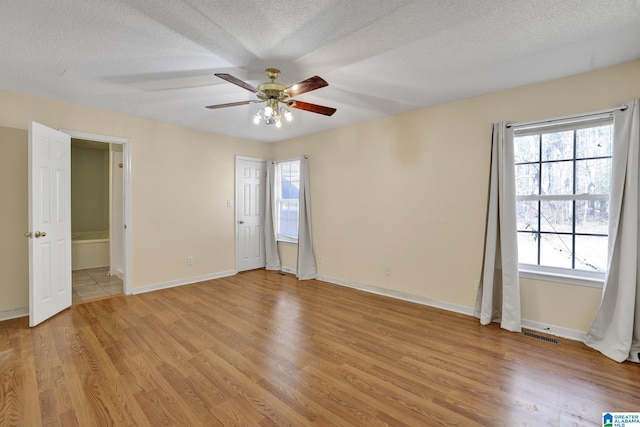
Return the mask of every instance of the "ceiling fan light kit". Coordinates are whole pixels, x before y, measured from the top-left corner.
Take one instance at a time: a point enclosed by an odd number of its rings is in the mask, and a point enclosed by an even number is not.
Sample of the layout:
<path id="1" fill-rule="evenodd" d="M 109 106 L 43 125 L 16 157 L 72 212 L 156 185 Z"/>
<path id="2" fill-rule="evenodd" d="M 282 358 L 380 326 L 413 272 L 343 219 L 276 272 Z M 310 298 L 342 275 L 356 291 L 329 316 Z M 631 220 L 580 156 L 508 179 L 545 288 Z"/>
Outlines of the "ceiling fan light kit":
<path id="1" fill-rule="evenodd" d="M 265 102 L 267 104 L 253 116 L 253 121 L 256 125 L 263 121 L 268 125 L 274 124 L 278 129 L 282 126 L 282 118 L 291 122 L 293 117 L 290 108 L 294 108 L 328 116 L 333 115 L 337 109 L 329 107 L 298 101 L 290 98 L 301 94 L 327 86 L 327 82 L 319 76 L 315 76 L 288 87 L 275 81 L 280 74 L 280 70 L 273 68 L 268 68 L 264 71 L 271 81 L 259 85 L 255 87 L 229 74 L 221 73 L 214 74 L 218 77 L 254 93 L 258 99 L 254 100 L 212 105 L 205 107 L 211 109 Z"/>
<path id="2" fill-rule="evenodd" d="M 282 127 L 281 126 L 281 121 L 283 116 L 286 121 L 292 121 L 293 116 L 290 110 L 286 107 L 277 105 L 277 102 L 271 102 L 272 100 L 267 101 L 268 105 L 261 109 L 254 115 L 253 120 L 254 124 L 259 124 L 263 119 L 266 125 L 273 124 L 278 128 Z"/>

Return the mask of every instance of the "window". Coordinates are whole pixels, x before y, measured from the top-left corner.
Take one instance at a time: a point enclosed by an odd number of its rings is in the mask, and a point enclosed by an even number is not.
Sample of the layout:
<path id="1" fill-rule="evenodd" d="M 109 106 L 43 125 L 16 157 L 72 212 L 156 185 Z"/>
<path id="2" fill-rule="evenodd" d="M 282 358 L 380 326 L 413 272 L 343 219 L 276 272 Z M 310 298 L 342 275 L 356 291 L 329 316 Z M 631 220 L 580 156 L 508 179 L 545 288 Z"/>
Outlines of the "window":
<path id="1" fill-rule="evenodd" d="M 277 240 L 282 241 L 297 242 L 298 234 L 298 218 L 300 175 L 300 160 L 280 162 L 276 164 L 275 189 L 276 217 L 276 228 Z"/>
<path id="2" fill-rule="evenodd" d="M 602 280 L 607 266 L 609 207 L 613 129 L 612 117 L 608 116 L 586 121 L 557 123 L 542 127 L 526 128 L 514 127 L 514 150 L 516 181 L 517 230 L 520 271 L 542 274 L 596 280 Z"/>

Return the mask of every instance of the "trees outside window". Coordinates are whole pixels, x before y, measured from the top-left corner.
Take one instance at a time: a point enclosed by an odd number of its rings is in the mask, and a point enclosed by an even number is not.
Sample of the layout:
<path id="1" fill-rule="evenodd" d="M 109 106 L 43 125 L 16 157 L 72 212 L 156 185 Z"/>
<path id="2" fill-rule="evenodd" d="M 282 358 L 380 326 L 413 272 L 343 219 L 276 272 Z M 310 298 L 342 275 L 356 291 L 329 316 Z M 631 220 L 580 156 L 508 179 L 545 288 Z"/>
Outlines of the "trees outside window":
<path id="1" fill-rule="evenodd" d="M 300 185 L 300 160 L 280 162 L 276 164 L 275 190 L 276 200 L 276 232 L 278 240 L 283 241 L 297 242 L 298 234 L 299 189 Z"/>
<path id="2" fill-rule="evenodd" d="M 530 268 L 543 267 L 569 270 L 573 273 L 586 272 L 604 273 L 607 266 L 609 207 L 613 129 L 612 118 L 557 124 L 529 129 L 514 129 L 514 152 L 516 176 L 516 201 L 519 263 Z"/>

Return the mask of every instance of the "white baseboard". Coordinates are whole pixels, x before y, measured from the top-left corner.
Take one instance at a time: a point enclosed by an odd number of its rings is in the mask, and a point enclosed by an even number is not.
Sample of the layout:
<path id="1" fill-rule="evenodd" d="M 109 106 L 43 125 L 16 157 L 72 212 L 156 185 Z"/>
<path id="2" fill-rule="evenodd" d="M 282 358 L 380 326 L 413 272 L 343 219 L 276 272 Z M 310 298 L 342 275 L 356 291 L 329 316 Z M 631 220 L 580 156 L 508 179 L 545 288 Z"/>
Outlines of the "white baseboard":
<path id="1" fill-rule="evenodd" d="M 431 299 L 368 285 L 350 282 L 325 276 L 318 276 L 318 280 L 362 291 L 376 294 L 458 313 L 473 316 L 475 308 Z M 232 276 L 238 273 L 235 269 L 221 272 L 166 282 L 134 288 L 132 294 L 138 294 L 215 279 Z M 585 337 L 585 332 L 531 320 L 522 319 L 522 327 L 528 329 L 572 340 L 583 341 Z M 0 312 L 0 321 L 29 316 L 29 307 Z M 295 269 L 283 266 L 281 270 L 288 273 L 297 274 Z"/>
<path id="2" fill-rule="evenodd" d="M 471 316 L 474 316 L 474 307 L 465 306 L 417 296 L 374 286 L 350 282 L 324 276 L 319 276 L 318 280 L 367 292 L 415 303 L 445 310 Z M 586 334 L 585 332 L 548 324 L 532 320 L 522 319 L 522 327 L 555 336 L 578 341 L 583 341 Z"/>
<path id="3" fill-rule="evenodd" d="M 413 295 L 369 285 L 349 282 L 325 276 L 319 276 L 317 279 L 334 284 L 351 288 L 406 301 L 459 313 L 467 315 L 473 315 L 474 309 L 471 307 L 440 301 Z"/>
<path id="4" fill-rule="evenodd" d="M 295 275 L 297 274 L 297 270 L 298 269 L 289 267 L 283 266 L 281 267 L 281 271 Z"/>
<path id="5" fill-rule="evenodd" d="M 123 272 L 121 269 L 116 269 L 115 274 L 112 270 L 111 275 L 114 275 L 121 280 L 124 281 L 124 277 Z"/>
<path id="6" fill-rule="evenodd" d="M 24 317 L 29 315 L 29 307 L 22 307 L 24 308 L 14 309 L 15 310 L 1 311 L 0 314 L 0 321 L 8 320 L 16 318 Z"/>
<path id="7" fill-rule="evenodd" d="M 232 276 L 238 273 L 235 269 L 226 271 L 188 278 L 165 282 L 133 288 L 131 293 L 135 295 L 179 286 L 186 285 L 209 280 Z"/>

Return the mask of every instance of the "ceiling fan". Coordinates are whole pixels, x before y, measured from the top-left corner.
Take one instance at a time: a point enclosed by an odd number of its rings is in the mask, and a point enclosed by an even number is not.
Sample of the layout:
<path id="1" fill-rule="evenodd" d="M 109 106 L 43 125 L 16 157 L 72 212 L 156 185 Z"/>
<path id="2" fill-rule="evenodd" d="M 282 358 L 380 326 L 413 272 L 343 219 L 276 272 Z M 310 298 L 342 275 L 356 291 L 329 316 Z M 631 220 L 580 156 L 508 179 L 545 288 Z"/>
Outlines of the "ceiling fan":
<path id="1" fill-rule="evenodd" d="M 288 107 L 312 112 L 328 116 L 332 115 L 336 112 L 335 108 L 295 100 L 291 98 L 301 94 L 327 86 L 327 82 L 319 76 L 315 76 L 288 87 L 275 81 L 280 74 L 280 70 L 273 68 L 266 68 L 265 73 L 272 80 L 255 87 L 229 74 L 216 72 L 216 76 L 256 94 L 258 99 L 206 106 L 206 108 L 215 109 L 249 104 L 266 102 L 267 105 L 254 116 L 254 123 L 259 123 L 262 119 L 267 124 L 274 124 L 279 128 L 281 124 L 281 116 L 290 121 L 292 116 Z"/>

